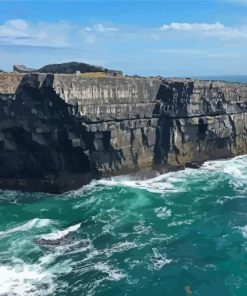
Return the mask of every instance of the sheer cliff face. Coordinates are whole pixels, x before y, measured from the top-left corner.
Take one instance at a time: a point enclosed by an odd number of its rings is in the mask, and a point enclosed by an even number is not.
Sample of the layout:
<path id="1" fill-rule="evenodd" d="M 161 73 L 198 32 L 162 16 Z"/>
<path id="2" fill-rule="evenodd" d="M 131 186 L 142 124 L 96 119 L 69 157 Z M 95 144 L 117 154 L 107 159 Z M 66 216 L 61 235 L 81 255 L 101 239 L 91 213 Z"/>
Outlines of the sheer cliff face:
<path id="1" fill-rule="evenodd" d="M 229 84 L 221 82 L 181 80 L 167 80 L 132 78 L 84 78 L 73 75 L 56 75 L 34 74 L 13 77 L 10 73 L 8 77 L 0 75 L 0 111 L 2 119 L 0 123 L 0 187 L 39 191 L 62 192 L 82 185 L 97 177 L 130 172 L 144 167 L 167 166 L 181 167 L 202 162 L 209 159 L 229 157 L 247 152 L 246 134 L 247 120 L 247 86 L 239 84 Z"/>

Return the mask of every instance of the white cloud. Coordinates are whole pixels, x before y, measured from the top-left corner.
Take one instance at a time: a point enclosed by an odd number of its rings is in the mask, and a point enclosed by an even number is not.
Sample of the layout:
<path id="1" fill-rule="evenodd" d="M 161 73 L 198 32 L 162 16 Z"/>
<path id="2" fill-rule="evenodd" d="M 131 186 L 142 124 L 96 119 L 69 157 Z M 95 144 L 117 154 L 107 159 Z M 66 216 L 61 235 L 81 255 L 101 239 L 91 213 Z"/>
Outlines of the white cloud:
<path id="1" fill-rule="evenodd" d="M 227 44 L 233 40 L 241 43 L 241 48 L 244 47 L 243 42 L 247 40 L 247 27 L 242 26 L 230 27 L 219 22 L 205 23 L 174 22 L 165 24 L 158 28 L 149 28 L 133 26 L 126 26 L 120 30 L 113 25 L 109 26 L 98 23 L 88 26 L 82 28 L 79 24 L 64 22 L 56 22 L 52 23 L 46 22 L 31 22 L 21 19 L 13 19 L 0 24 L 0 45 L 43 47 L 62 48 L 77 49 L 82 50 L 84 45 L 86 51 L 89 46 L 92 48 L 96 43 L 100 44 L 104 47 L 105 44 L 118 47 L 120 44 L 128 47 L 133 45 L 137 49 L 143 41 L 147 47 L 151 46 L 154 41 L 157 47 L 165 45 L 161 43 L 169 41 L 169 44 L 177 45 L 188 46 L 188 41 L 205 42 L 209 39 L 210 44 L 218 40 Z M 185 39 L 186 43 L 182 44 Z"/>
<path id="2" fill-rule="evenodd" d="M 69 47 L 69 42 L 68 37 L 74 27 L 68 23 L 63 22 L 51 23 L 40 22 L 33 24 L 21 19 L 13 19 L 15 20 L 10 20 L 0 25 L 0 44 L 5 45 L 14 45 L 37 46 L 62 47 Z"/>
<path id="3" fill-rule="evenodd" d="M 225 27 L 224 25 L 218 22 L 216 23 L 211 24 L 207 23 L 177 23 L 175 22 L 168 25 L 165 24 L 160 27 L 160 30 L 165 31 L 171 30 L 178 31 L 215 31 L 224 29 Z"/>
<path id="4" fill-rule="evenodd" d="M 5 24 L 0 25 L 0 38 L 26 38 L 30 37 L 28 31 L 28 25 L 26 21 L 19 19 L 14 19 L 16 20 L 11 20 L 4 23 Z"/>
<path id="5" fill-rule="evenodd" d="M 119 31 L 119 29 L 115 27 L 109 27 L 105 26 L 102 24 L 96 24 L 91 27 L 86 27 L 85 30 L 88 31 L 94 31 L 102 33 L 111 32 L 115 32 Z"/>
<path id="6" fill-rule="evenodd" d="M 99 23 L 82 29 L 79 25 L 66 22 L 56 22 L 52 23 L 44 22 L 40 22 L 32 23 L 22 19 L 13 19 L 0 24 L 0 45 L 30 46 L 41 47 L 68 48 L 76 47 L 80 48 L 83 44 L 92 45 L 98 40 L 104 40 L 108 36 L 112 36 L 112 33 L 117 32 L 118 28 L 111 26 L 106 26 Z"/>
<path id="7" fill-rule="evenodd" d="M 215 37 L 221 39 L 239 39 L 243 38 L 246 39 L 247 37 L 247 28 L 245 27 L 230 27 L 220 23 L 221 22 L 211 23 L 182 23 L 174 22 L 170 24 L 164 24 L 158 29 L 162 32 L 172 33 L 177 34 L 184 34 L 182 35 L 188 34 L 185 36 L 194 36 L 198 38 L 213 37 Z"/>

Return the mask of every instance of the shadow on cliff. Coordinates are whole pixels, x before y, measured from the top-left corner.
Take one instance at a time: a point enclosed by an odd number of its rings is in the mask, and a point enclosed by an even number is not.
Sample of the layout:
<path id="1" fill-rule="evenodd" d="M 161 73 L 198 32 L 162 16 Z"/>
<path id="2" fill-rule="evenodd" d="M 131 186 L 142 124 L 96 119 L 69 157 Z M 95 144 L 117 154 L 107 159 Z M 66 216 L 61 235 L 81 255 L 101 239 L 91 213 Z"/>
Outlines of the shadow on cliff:
<path id="1" fill-rule="evenodd" d="M 9 109 L 10 117 L 0 128 L 1 133 L 4 139 L 0 151 L 0 178 L 19 179 L 40 179 L 49 180 L 54 183 L 58 179 L 62 177 L 64 185 L 58 185 L 65 187 L 60 189 L 63 191 L 69 188 L 73 188 L 73 184 L 68 185 L 66 182 L 76 183 L 80 181 L 80 185 L 83 184 L 83 177 L 87 183 L 90 177 L 95 173 L 89 158 L 85 151 L 91 144 L 90 134 L 85 129 L 77 116 L 78 107 L 69 105 L 56 94 L 53 87 L 54 79 L 54 75 L 43 75 L 33 74 L 24 76 L 16 92 L 14 100 Z M 78 183 L 74 185 L 78 188 Z"/>
<path id="2" fill-rule="evenodd" d="M 158 90 L 157 95 L 155 99 L 157 102 L 153 111 L 153 117 L 159 117 L 158 127 L 157 125 L 156 130 L 156 140 L 154 148 L 154 158 L 153 164 L 156 165 L 162 164 L 166 164 L 170 153 L 178 154 L 179 152 L 175 145 L 175 140 L 173 135 L 174 123 L 174 119 L 181 117 L 188 117 L 186 99 L 190 98 L 193 93 L 194 87 L 194 83 L 190 82 L 186 84 L 183 82 L 172 82 L 163 80 Z"/>

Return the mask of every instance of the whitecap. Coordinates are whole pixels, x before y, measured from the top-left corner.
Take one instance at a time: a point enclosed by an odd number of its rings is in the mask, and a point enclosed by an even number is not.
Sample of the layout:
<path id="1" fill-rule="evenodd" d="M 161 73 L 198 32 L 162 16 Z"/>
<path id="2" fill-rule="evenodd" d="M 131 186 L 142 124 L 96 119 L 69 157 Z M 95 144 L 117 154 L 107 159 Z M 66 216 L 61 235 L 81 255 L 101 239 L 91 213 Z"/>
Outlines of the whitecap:
<path id="1" fill-rule="evenodd" d="M 175 190 L 174 186 L 169 182 L 165 182 L 164 178 L 168 175 L 166 174 L 153 178 L 154 179 L 140 180 L 133 180 L 132 181 L 130 177 L 121 178 L 117 177 L 108 179 L 103 179 L 98 181 L 98 185 L 99 184 L 112 187 L 113 186 L 123 186 L 131 188 L 142 189 L 146 190 L 153 193 L 163 193 L 164 191 Z"/>
<path id="2" fill-rule="evenodd" d="M 225 173 L 233 177 L 243 179 L 247 179 L 247 174 L 246 176 L 247 170 L 247 155 L 242 155 L 244 156 L 238 156 L 231 159 L 212 161 L 208 161 L 203 164 L 201 169 L 204 170 Z"/>
<path id="3" fill-rule="evenodd" d="M 247 238 L 247 225 L 246 225 L 242 227 L 237 227 L 241 232 L 243 237 L 246 238 Z"/>
<path id="4" fill-rule="evenodd" d="M 72 191 L 68 193 L 69 196 L 80 197 L 89 191 L 90 194 L 95 193 L 104 189 L 110 188 L 117 186 L 141 189 L 154 193 L 179 192 L 185 192 L 189 189 L 187 187 L 191 177 L 193 181 L 205 181 L 205 176 L 209 174 L 222 173 L 234 178 L 234 185 L 242 185 L 242 183 L 237 184 L 239 180 L 247 182 L 247 155 L 244 155 L 229 159 L 210 161 L 204 162 L 201 167 L 197 169 L 187 168 L 174 172 L 170 172 L 162 174 L 150 179 L 138 180 L 132 175 L 127 175 L 101 179 L 92 181 L 87 185 L 77 190 Z M 209 186 L 213 188 L 217 185 L 217 181 L 213 182 L 211 179 L 206 185 L 204 190 L 208 190 Z M 86 204 L 75 205 L 75 208 L 79 207 Z M 93 198 L 90 202 L 94 202 Z M 86 199 L 85 203 L 89 201 Z"/>
<path id="5" fill-rule="evenodd" d="M 168 227 L 172 227 L 184 225 L 189 225 L 193 223 L 195 221 L 191 219 L 189 219 L 185 220 L 175 221 L 168 224 Z"/>
<path id="6" fill-rule="evenodd" d="M 40 219 L 36 218 L 31 220 L 23 224 L 10 229 L 4 231 L 0 231 L 0 236 L 7 235 L 17 232 L 21 232 L 28 231 L 34 228 L 41 228 L 46 227 L 53 223 L 54 222 L 50 219 Z"/>
<path id="7" fill-rule="evenodd" d="M 118 269 L 111 266 L 106 263 L 102 262 L 99 262 L 94 265 L 94 269 L 99 271 L 108 275 L 107 279 L 110 280 L 114 281 L 118 281 L 126 277 L 127 276 Z"/>
<path id="8" fill-rule="evenodd" d="M 67 274 L 71 272 L 73 267 L 73 263 L 72 260 L 65 260 L 60 263 L 54 264 L 57 257 L 62 254 L 59 252 L 53 252 L 40 257 L 37 263 L 31 264 L 27 263 L 22 260 L 18 258 L 13 257 L 11 264 L 5 265 L 0 265 L 0 295 L 17 296 L 32 296 L 49 295 L 53 295 L 57 288 L 62 286 L 64 283 L 57 280 L 57 276 Z"/>
<path id="9" fill-rule="evenodd" d="M 148 234 L 152 231 L 152 227 L 149 225 L 150 226 L 146 226 L 144 221 L 139 221 L 141 222 L 137 225 L 133 226 L 133 231 L 134 229 L 135 234 Z M 130 234 L 132 234 L 131 232 Z"/>
<path id="10" fill-rule="evenodd" d="M 39 236 L 41 237 L 39 238 L 50 241 L 53 240 L 57 240 L 61 239 L 65 237 L 70 233 L 75 232 L 81 227 L 81 223 L 78 224 L 74 225 L 73 225 L 63 230 L 59 230 L 52 233 L 47 234 Z"/>
<path id="11" fill-rule="evenodd" d="M 169 264 L 173 262 L 173 260 L 168 258 L 166 254 L 162 254 L 155 248 L 153 248 L 153 256 L 151 258 L 152 266 L 150 267 L 149 265 L 149 269 L 154 270 L 159 270 L 164 267 L 164 266 Z"/>
<path id="12" fill-rule="evenodd" d="M 126 242 L 120 242 L 113 245 L 108 249 L 104 250 L 102 253 L 107 256 L 110 257 L 112 254 L 117 253 L 122 253 L 127 251 L 131 249 L 138 248 L 139 246 L 134 242 L 124 241 Z"/>
<path id="13" fill-rule="evenodd" d="M 31 265 L 23 263 L 24 264 L 18 264 L 14 266 L 6 265 L 0 266 L 0 295 L 14 295 L 23 296 L 27 295 L 29 296 L 48 295 L 52 295 L 54 292 L 56 287 L 53 281 L 53 276 L 48 271 L 44 271 L 39 265 Z"/>
<path id="14" fill-rule="evenodd" d="M 160 207 L 158 208 L 157 208 L 154 210 L 156 214 L 157 217 L 161 219 L 165 219 L 171 216 L 171 210 L 166 208 L 167 207 Z"/>

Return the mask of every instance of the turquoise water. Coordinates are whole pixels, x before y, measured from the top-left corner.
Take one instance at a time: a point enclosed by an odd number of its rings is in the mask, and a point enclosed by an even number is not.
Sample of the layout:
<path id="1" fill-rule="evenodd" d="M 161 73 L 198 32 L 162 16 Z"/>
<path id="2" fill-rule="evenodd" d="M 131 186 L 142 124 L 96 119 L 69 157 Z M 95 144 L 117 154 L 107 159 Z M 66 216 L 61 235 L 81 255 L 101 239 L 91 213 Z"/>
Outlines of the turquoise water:
<path id="1" fill-rule="evenodd" d="M 38 193 L 33 194 L 5 191 L 0 192 L 0 295 L 95 295 L 99 296 L 120 295 L 187 295 L 247 295 L 247 155 L 229 160 L 207 162 L 201 169 L 188 169 L 159 176 L 154 179 L 138 181 L 125 177 L 96 181 L 79 190 L 58 196 Z"/>

